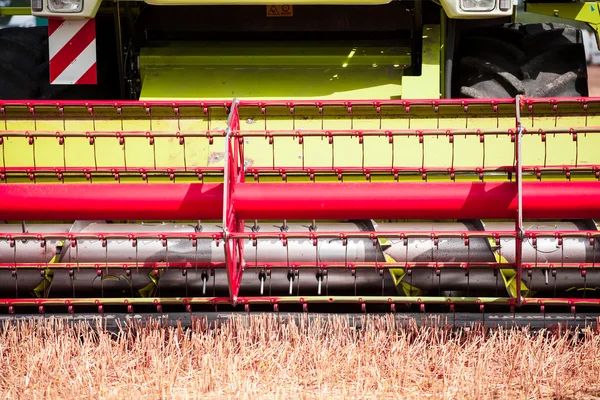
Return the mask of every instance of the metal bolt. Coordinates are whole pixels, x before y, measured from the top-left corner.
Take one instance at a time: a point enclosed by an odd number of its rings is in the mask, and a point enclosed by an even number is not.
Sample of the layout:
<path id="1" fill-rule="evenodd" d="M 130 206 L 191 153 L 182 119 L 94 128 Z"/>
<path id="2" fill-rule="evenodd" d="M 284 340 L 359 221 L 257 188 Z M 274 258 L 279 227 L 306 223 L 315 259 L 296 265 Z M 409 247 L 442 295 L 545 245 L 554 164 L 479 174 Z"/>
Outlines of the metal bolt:
<path id="1" fill-rule="evenodd" d="M 259 274 L 260 286 L 260 295 L 263 295 L 264 293 L 264 283 L 266 279 L 266 273 L 263 269 Z"/>
<path id="2" fill-rule="evenodd" d="M 202 276 L 203 285 L 202 292 L 203 295 L 206 295 L 206 284 L 208 280 L 208 273 L 205 271 L 203 271 Z"/>

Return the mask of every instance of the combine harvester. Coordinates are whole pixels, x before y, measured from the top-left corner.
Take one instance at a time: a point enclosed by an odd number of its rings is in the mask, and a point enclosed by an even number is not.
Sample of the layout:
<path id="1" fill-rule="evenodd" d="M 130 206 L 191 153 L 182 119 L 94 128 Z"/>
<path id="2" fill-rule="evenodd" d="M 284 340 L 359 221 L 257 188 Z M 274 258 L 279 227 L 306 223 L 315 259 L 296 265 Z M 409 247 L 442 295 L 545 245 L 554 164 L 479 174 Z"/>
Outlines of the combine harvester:
<path id="1" fill-rule="evenodd" d="M 516 5 L 510 0 L 393 1 L 389 0 L 266 0 L 159 0 L 102 2 L 98 0 L 32 0 L 31 14 L 48 19 L 48 26 L 0 30 L 0 152 L 0 313 L 43 313 L 223 311 L 487 312 L 596 313 L 600 304 L 600 231 L 594 218 L 600 217 L 600 99 L 588 98 L 586 61 L 581 30 L 552 24 L 515 25 Z M 600 6 L 596 3 L 530 1 L 526 11 L 600 25 Z"/>

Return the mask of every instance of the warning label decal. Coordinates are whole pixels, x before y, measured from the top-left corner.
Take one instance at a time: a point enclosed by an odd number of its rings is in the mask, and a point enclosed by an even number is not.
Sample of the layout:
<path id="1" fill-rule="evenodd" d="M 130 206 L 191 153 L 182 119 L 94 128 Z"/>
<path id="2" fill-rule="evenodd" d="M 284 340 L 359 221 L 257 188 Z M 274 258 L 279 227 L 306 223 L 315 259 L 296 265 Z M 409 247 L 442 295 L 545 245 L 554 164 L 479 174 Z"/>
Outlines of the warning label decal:
<path id="1" fill-rule="evenodd" d="M 285 5 L 267 5 L 266 8 L 266 13 L 267 17 L 292 17 L 293 15 L 293 6 L 288 4 L 283 4 Z"/>

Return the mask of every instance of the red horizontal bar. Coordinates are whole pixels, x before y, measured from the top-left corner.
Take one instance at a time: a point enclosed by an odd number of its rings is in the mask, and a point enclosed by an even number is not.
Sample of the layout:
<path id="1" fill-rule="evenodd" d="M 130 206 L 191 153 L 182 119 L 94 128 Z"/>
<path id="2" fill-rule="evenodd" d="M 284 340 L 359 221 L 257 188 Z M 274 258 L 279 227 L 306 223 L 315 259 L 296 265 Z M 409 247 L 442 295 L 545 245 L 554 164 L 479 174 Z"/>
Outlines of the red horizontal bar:
<path id="1" fill-rule="evenodd" d="M 247 259 L 246 269 L 311 269 L 320 268 L 328 270 L 339 269 L 435 269 L 443 270 L 455 268 L 466 269 L 480 269 L 515 268 L 515 263 L 481 262 L 468 261 L 442 262 L 429 261 L 417 262 L 305 262 L 255 262 Z M 108 262 L 100 261 L 96 262 L 26 263 L 0 263 L 0 270 L 29 269 L 45 269 L 50 267 L 54 270 L 85 269 L 101 270 L 110 269 L 195 269 L 223 269 L 227 266 L 225 262 L 152 262 L 148 261 L 130 262 Z M 574 269 L 583 271 L 590 270 L 594 271 L 600 269 L 600 264 L 590 263 L 549 263 L 541 262 L 536 264 L 523 264 L 523 268 L 528 269 L 561 270 Z"/>
<path id="2" fill-rule="evenodd" d="M 248 100 L 240 101 L 239 107 L 286 106 L 346 106 L 351 105 L 356 106 L 399 105 L 403 106 L 412 105 L 426 106 L 441 105 L 453 105 L 462 106 L 472 104 L 515 104 L 515 98 L 491 98 L 487 99 L 410 99 L 396 100 L 384 99 L 362 100 L 358 99 L 350 100 L 270 100 L 258 101 Z M 88 101 L 74 100 L 20 100 L 0 101 L 0 106 L 22 106 L 27 107 L 46 106 L 65 107 L 63 106 L 94 107 L 181 107 L 185 106 L 194 107 L 231 107 L 232 100 L 205 100 L 149 101 L 133 101 L 129 100 L 110 101 L 92 100 Z M 600 98 L 567 98 L 571 101 L 581 102 L 585 101 L 589 102 L 600 101 Z M 530 99 L 534 101 L 541 101 L 538 99 Z"/>
<path id="3" fill-rule="evenodd" d="M 207 240 L 223 239 L 223 232 L 161 232 L 158 230 L 154 232 L 138 232 L 134 231 L 126 232 L 95 232 L 91 233 L 45 232 L 41 233 L 31 232 L 14 233 L 12 232 L 0 232 L 0 240 L 46 240 L 63 240 L 76 241 L 81 240 L 85 241 L 106 239 L 107 240 L 131 240 L 135 239 L 146 240 L 166 240 L 170 239 Z"/>
<path id="4" fill-rule="evenodd" d="M 246 184 L 236 188 L 235 197 L 236 214 L 243 219 L 514 219 L 517 211 L 517 184 L 508 182 L 412 183 L 292 183 L 282 184 L 272 183 Z M 577 219 L 594 218 L 600 216 L 600 182 L 523 182 L 523 217 L 530 219 L 556 218 L 561 219 Z"/>
<path id="5" fill-rule="evenodd" d="M 387 183 L 345 183 L 249 183 L 236 185 L 233 200 L 237 216 L 243 219 L 342 219 L 514 219 L 517 211 L 517 185 L 509 182 Z M 116 220 L 186 220 L 222 218 L 223 184 L 188 183 L 181 184 L 0 184 L 0 220 L 64 220 L 87 219 Z M 529 219 L 580 219 L 600 217 L 600 182 L 523 182 L 523 217 Z"/>
<path id="6" fill-rule="evenodd" d="M 223 184 L 200 184 L 48 184 L 0 184 L 0 219 L 9 220 L 90 220 L 94 219 L 105 220 L 188 220 L 220 218 L 223 201 Z"/>
<path id="7" fill-rule="evenodd" d="M 261 138 L 271 136 L 275 138 L 290 137 L 380 137 L 415 137 L 462 136 L 493 136 L 502 135 L 509 136 L 515 133 L 513 128 L 504 129 L 496 128 L 492 129 L 470 128 L 432 128 L 424 129 L 415 128 L 411 129 L 340 129 L 336 130 L 314 129 L 297 130 L 283 129 L 255 130 L 244 130 L 233 133 L 237 137 L 250 138 L 257 137 Z M 4 137 L 41 138 L 53 137 L 58 138 L 113 138 L 117 140 L 121 138 L 177 138 L 181 137 L 194 138 L 217 138 L 225 136 L 225 129 L 205 130 L 187 130 L 180 132 L 169 130 L 96 130 L 90 131 L 70 130 L 24 130 L 1 131 L 0 136 Z M 592 134 L 600 133 L 600 126 L 583 126 L 576 125 L 560 128 L 534 128 L 530 130 L 524 129 L 523 136 L 539 136 L 543 134 L 560 134 L 571 135 L 579 133 Z"/>
<path id="8" fill-rule="evenodd" d="M 0 263 L 0 270 L 33 269 L 45 269 L 50 267 L 54 270 L 85 269 L 102 270 L 109 269 L 120 269 L 124 270 L 131 269 L 196 269 L 219 269 L 227 267 L 225 262 L 155 262 L 141 261 L 139 262 L 131 262 L 127 263 L 119 262 L 102 262 L 92 263 L 88 262 L 82 263 L 73 262 L 67 263 Z"/>

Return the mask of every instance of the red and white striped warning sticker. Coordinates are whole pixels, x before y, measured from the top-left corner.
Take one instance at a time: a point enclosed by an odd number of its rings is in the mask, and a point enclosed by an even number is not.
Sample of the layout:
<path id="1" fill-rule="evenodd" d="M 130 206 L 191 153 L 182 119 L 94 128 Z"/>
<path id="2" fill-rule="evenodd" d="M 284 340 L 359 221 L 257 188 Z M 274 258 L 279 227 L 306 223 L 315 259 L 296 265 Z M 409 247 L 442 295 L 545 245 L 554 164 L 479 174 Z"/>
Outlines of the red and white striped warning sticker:
<path id="1" fill-rule="evenodd" d="M 50 84 L 97 84 L 96 60 L 96 35 L 94 19 L 75 19 L 71 20 L 49 19 L 48 24 L 50 71 Z"/>

